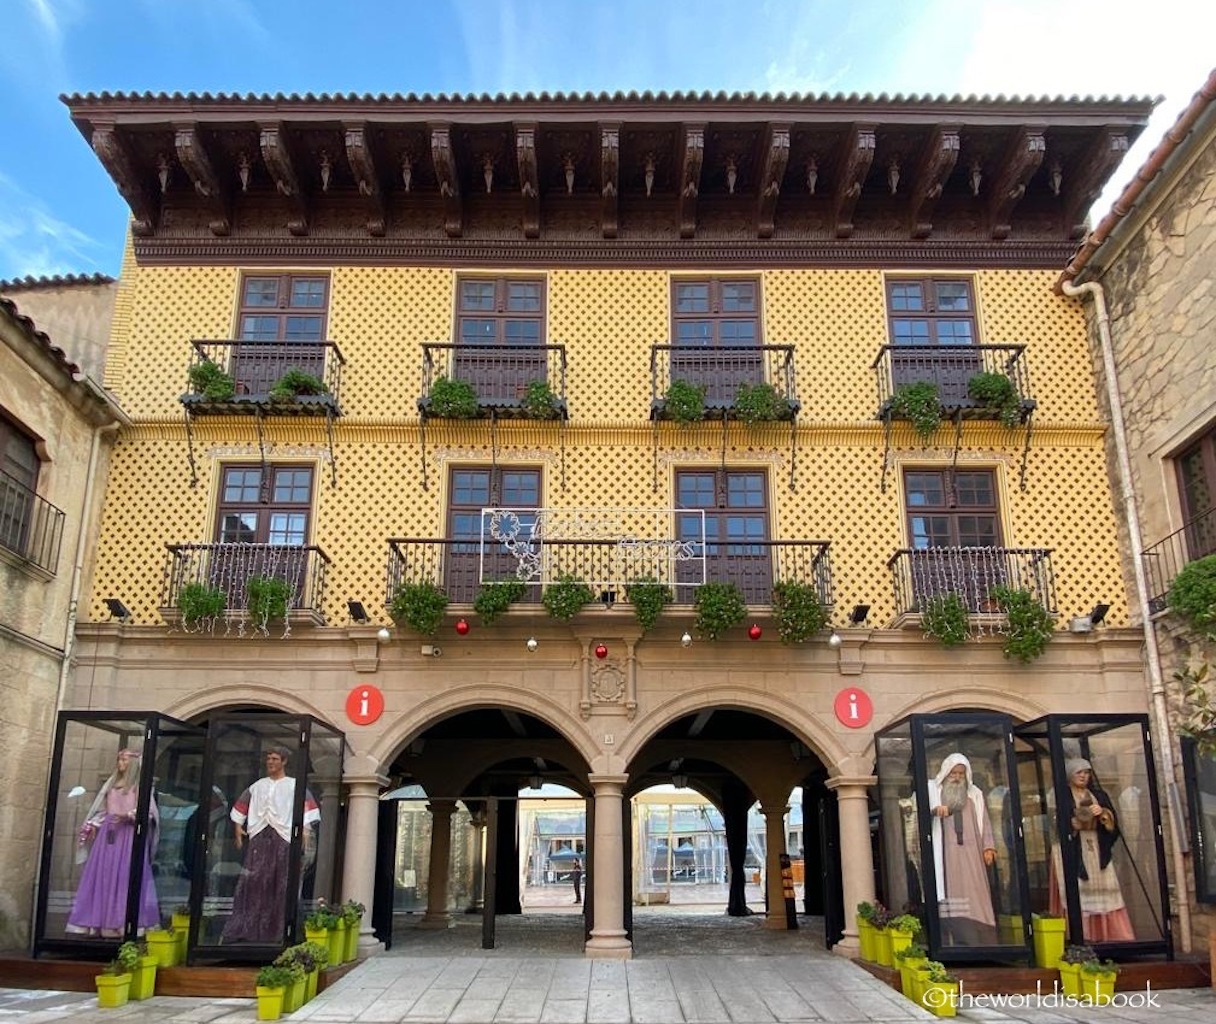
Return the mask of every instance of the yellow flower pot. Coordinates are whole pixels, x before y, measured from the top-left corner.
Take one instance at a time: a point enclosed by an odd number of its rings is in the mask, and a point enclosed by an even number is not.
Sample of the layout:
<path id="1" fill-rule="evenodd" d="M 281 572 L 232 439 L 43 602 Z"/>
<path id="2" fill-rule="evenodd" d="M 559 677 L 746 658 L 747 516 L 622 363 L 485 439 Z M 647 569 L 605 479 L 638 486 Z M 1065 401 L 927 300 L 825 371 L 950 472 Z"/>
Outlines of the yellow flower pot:
<path id="1" fill-rule="evenodd" d="M 345 944 L 345 922 L 339 921 L 328 933 L 328 945 L 330 957 L 330 966 L 338 966 L 344 962 Z"/>
<path id="2" fill-rule="evenodd" d="M 114 975 L 104 974 L 95 976 L 99 1006 L 110 1008 L 123 1006 L 128 1002 L 130 986 L 132 978 L 132 974 L 124 974 Z"/>
<path id="3" fill-rule="evenodd" d="M 893 967 L 891 940 L 891 934 L 887 928 L 879 929 L 875 928 L 875 960 L 880 966 Z"/>
<path id="4" fill-rule="evenodd" d="M 1114 998 L 1117 974 L 1113 972 L 1089 973 L 1081 971 L 1079 975 L 1080 985 L 1080 996 L 1089 997 L 1095 1006 L 1110 1006 Z"/>
<path id="5" fill-rule="evenodd" d="M 927 962 L 925 957 L 905 958 L 898 961 L 901 979 L 901 992 L 909 999 L 916 1001 L 918 984 L 917 969 Z"/>
<path id="6" fill-rule="evenodd" d="M 869 961 L 875 961 L 875 930 L 871 922 L 859 917 L 856 920 L 858 930 L 860 946 L 860 955 L 862 959 Z"/>
<path id="7" fill-rule="evenodd" d="M 1060 976 L 1061 990 L 1063 994 L 1076 997 L 1080 995 L 1080 964 L 1061 962 L 1058 967 Z"/>
<path id="8" fill-rule="evenodd" d="M 888 929 L 889 938 L 891 953 L 892 965 L 899 968 L 899 961 L 896 954 L 911 945 L 914 933 L 909 931 L 903 931 L 895 929 Z"/>
<path id="9" fill-rule="evenodd" d="M 305 1003 L 306 985 L 306 976 L 298 979 L 285 988 L 283 1002 L 283 1012 L 290 1013 L 300 1008 Z"/>
<path id="10" fill-rule="evenodd" d="M 146 999 L 154 995 L 156 971 L 159 962 L 154 955 L 140 956 L 139 965 L 132 973 L 129 994 L 131 999 L 136 1001 Z"/>
<path id="11" fill-rule="evenodd" d="M 279 987 L 269 988 L 261 986 L 256 986 L 257 1006 L 257 1019 L 263 1021 L 280 1019 L 282 1015 L 285 995 L 285 987 Z"/>
<path id="12" fill-rule="evenodd" d="M 1033 942 L 1035 961 L 1038 967 L 1050 969 L 1058 967 L 1065 948 L 1065 920 L 1061 918 L 1044 917 L 1032 915 Z"/>
<path id="13" fill-rule="evenodd" d="M 959 987 L 957 982 L 940 982 L 926 981 L 923 985 L 919 1004 L 937 1017 L 957 1017 L 957 1006 Z"/>
<path id="14" fill-rule="evenodd" d="M 186 963 L 187 945 L 189 936 L 190 918 L 189 914 L 182 914 L 174 912 L 171 917 L 172 926 L 177 945 L 177 963 L 182 964 Z"/>
<path id="15" fill-rule="evenodd" d="M 305 1003 L 316 997 L 319 977 L 319 969 L 314 969 L 307 974 L 305 990 Z"/>
<path id="16" fill-rule="evenodd" d="M 160 967 L 171 967 L 177 964 L 177 941 L 173 930 L 151 929 L 146 933 L 146 940 L 149 954 L 156 958 Z"/>
<path id="17" fill-rule="evenodd" d="M 344 951 L 344 961 L 353 961 L 357 958 L 358 940 L 360 926 L 359 922 L 353 923 L 348 922 L 346 926 L 346 933 Z"/>

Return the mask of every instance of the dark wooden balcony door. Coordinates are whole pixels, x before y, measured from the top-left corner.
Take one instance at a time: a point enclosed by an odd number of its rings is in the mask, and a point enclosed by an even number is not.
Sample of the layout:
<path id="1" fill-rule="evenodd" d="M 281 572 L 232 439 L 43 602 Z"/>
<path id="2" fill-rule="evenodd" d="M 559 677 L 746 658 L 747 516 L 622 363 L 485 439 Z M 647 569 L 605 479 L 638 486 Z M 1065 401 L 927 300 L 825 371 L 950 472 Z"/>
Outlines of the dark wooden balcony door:
<path id="1" fill-rule="evenodd" d="M 1182 452 L 1176 460 L 1184 516 L 1187 522 L 1185 533 L 1187 561 L 1194 561 L 1216 552 L 1216 430 L 1212 430 Z"/>
<path id="2" fill-rule="evenodd" d="M 764 473 L 755 471 L 685 470 L 677 473 L 677 505 L 688 513 L 677 512 L 677 538 L 687 544 L 699 559 L 704 558 L 704 582 L 732 582 L 738 587 L 749 605 L 771 603 L 772 582 L 772 558 L 768 532 L 767 487 Z M 690 604 L 695 600 L 696 587 L 686 585 L 702 581 L 702 564 L 700 560 L 676 563 L 677 602 Z M 704 541 L 701 536 L 702 516 L 692 510 L 704 510 Z"/>
<path id="3" fill-rule="evenodd" d="M 535 280 L 496 279 L 466 279 L 460 281 L 458 290 L 457 345 L 453 363 L 453 378 L 472 384 L 481 405 L 510 405 L 519 403 L 532 380 L 547 381 L 547 360 L 544 346 L 543 283 Z"/>
<path id="4" fill-rule="evenodd" d="M 519 556 L 491 536 L 488 519 L 483 521 L 482 509 L 493 507 L 536 510 L 540 502 L 540 470 L 531 468 L 453 467 L 450 475 L 447 554 L 443 574 L 443 585 L 451 603 L 468 603 L 474 600 L 484 581 L 502 581 L 516 579 L 520 564 Z M 525 513 L 519 516 L 519 539 L 527 541 L 536 517 Z M 540 586 L 531 586 L 522 600 L 532 603 L 539 600 Z"/>
<path id="5" fill-rule="evenodd" d="M 298 369 L 325 381 L 325 351 L 324 340 L 328 281 L 323 277 L 279 276 L 247 277 L 243 280 L 242 305 L 239 316 L 238 344 L 234 348 L 229 370 L 234 379 L 238 394 L 265 395 L 288 369 Z"/>
<path id="6" fill-rule="evenodd" d="M 707 408 L 724 408 L 731 405 L 741 384 L 756 384 L 764 381 L 763 355 L 760 349 L 759 313 L 759 284 L 755 280 L 714 279 L 673 283 L 673 349 L 670 355 L 669 376 L 670 381 L 682 380 L 704 389 Z"/>
<path id="7" fill-rule="evenodd" d="M 891 344 L 897 347 L 891 352 L 892 389 L 924 381 L 936 383 L 940 402 L 947 406 L 964 404 L 968 401 L 967 386 L 970 378 L 982 369 L 981 354 L 969 349 L 976 344 L 976 327 L 970 281 L 964 279 L 888 279 L 887 286 Z"/>

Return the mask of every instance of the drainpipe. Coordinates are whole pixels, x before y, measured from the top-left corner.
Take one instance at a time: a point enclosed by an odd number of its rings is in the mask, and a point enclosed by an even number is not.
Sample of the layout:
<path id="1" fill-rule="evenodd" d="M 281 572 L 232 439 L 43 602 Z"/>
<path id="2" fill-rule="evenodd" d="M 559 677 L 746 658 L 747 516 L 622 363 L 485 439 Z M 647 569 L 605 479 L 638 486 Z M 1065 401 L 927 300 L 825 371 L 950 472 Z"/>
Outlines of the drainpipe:
<path id="1" fill-rule="evenodd" d="M 1182 837 L 1185 824 L 1182 820 L 1173 751 L 1173 736 L 1170 728 L 1157 639 L 1149 603 L 1148 585 L 1144 565 L 1142 535 L 1132 482 L 1132 469 L 1125 431 L 1123 410 L 1118 386 L 1108 310 L 1103 287 L 1094 281 L 1075 286 L 1070 279 L 1058 283 L 1064 295 L 1080 299 L 1087 295 L 1093 298 L 1116 450 L 1121 497 L 1129 532 L 1137 602 L 1140 610 L 1147 663 L 1150 704 L 1161 764 L 1167 787 L 1166 811 L 1169 821 L 1182 953 L 1191 953 L 1191 920 Z"/>

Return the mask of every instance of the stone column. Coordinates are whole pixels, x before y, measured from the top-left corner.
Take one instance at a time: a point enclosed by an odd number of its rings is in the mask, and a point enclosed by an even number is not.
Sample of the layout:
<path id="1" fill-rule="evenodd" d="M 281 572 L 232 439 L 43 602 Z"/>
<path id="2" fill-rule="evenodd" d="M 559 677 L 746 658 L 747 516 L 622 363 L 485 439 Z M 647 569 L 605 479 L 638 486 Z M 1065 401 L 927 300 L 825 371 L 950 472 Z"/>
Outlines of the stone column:
<path id="1" fill-rule="evenodd" d="M 835 792 L 838 803 L 840 851 L 844 914 L 843 939 L 833 947 L 833 952 L 848 956 L 857 956 L 861 953 L 856 925 L 856 908 L 859 902 L 875 900 L 873 862 L 869 823 L 868 788 L 878 783 L 875 776 L 853 777 L 840 777 L 828 779 L 825 786 Z"/>
<path id="2" fill-rule="evenodd" d="M 590 774 L 589 780 L 594 792 L 594 828 L 592 865 L 596 875 L 591 885 L 594 924 L 584 953 L 588 958 L 627 959 L 632 958 L 632 947 L 624 928 L 624 900 L 626 896 L 623 891 L 625 844 L 623 840 L 623 788 L 629 777 L 623 774 Z"/>
<path id="3" fill-rule="evenodd" d="M 342 887 L 343 898 L 356 900 L 364 905 L 366 909 L 359 927 L 358 952 L 362 958 L 382 951 L 383 947 L 373 934 L 371 918 L 376 871 L 379 797 L 381 789 L 388 785 L 388 779 L 379 775 L 368 778 L 344 778 L 347 789 L 347 804 L 346 839 Z"/>
<path id="4" fill-rule="evenodd" d="M 472 882 L 470 888 L 470 900 L 465 912 L 469 914 L 482 913 L 484 898 L 484 871 L 485 863 L 484 848 L 486 821 L 486 811 L 478 810 L 470 815 L 469 826 L 472 831 Z"/>
<path id="5" fill-rule="evenodd" d="M 785 817 L 790 807 L 785 804 L 761 805 L 761 812 L 765 818 L 766 848 L 765 862 L 766 918 L 763 927 L 776 930 L 786 930 L 788 926 L 785 910 L 785 903 L 779 856 L 786 850 Z"/>
<path id="6" fill-rule="evenodd" d="M 447 906 L 451 848 L 451 818 L 456 809 L 456 802 L 452 800 L 430 800 L 429 807 L 432 817 L 432 827 L 428 882 L 428 908 L 418 927 L 433 929 L 447 929 L 454 925 Z"/>

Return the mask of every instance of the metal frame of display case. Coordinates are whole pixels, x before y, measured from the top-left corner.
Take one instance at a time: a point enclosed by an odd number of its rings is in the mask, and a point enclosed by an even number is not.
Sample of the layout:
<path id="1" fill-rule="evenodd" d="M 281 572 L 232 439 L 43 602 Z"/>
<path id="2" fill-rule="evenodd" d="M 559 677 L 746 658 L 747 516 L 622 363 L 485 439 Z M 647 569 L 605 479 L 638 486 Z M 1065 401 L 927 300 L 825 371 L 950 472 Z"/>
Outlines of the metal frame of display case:
<path id="1" fill-rule="evenodd" d="M 139 933 L 138 918 L 144 858 L 148 832 L 148 809 L 155 781 L 155 772 L 141 767 L 135 835 L 132 846 L 124 932 L 121 937 L 53 938 L 47 936 L 46 927 L 56 823 L 59 806 L 59 793 L 63 772 L 63 756 L 67 730 L 71 722 L 104 730 L 107 722 L 142 723 L 142 765 L 155 765 L 161 740 L 193 734 L 202 747 L 204 730 L 158 712 L 136 710 L 132 711 L 60 711 L 57 716 L 53 760 L 45 813 L 40 860 L 33 948 L 33 955 L 37 957 L 45 953 L 65 953 L 88 959 L 112 959 L 120 942 L 136 939 Z"/>
<path id="2" fill-rule="evenodd" d="M 1145 777 L 1153 816 L 1152 827 L 1157 863 L 1156 878 L 1159 902 L 1161 939 L 1089 943 L 1101 957 L 1165 954 L 1168 959 L 1173 960 L 1172 928 L 1155 761 L 1147 714 L 1092 713 L 1088 714 L 1049 714 L 1014 728 L 1015 737 L 1030 744 L 1047 742 L 1052 775 L 1051 784 L 1056 792 L 1064 792 L 1069 784 L 1065 770 L 1064 740 L 1079 737 L 1062 735 L 1065 727 L 1085 727 L 1081 755 L 1089 758 L 1088 740 L 1093 736 L 1129 726 L 1139 727 L 1142 736 Z M 1079 890 L 1076 871 L 1065 870 L 1065 891 L 1069 941 L 1075 943 L 1083 933 Z M 1056 830 L 1053 841 L 1070 830 L 1061 802 L 1057 801 L 1054 825 Z M 1135 858 L 1128 849 L 1128 860 L 1147 896 L 1149 880 L 1145 880 Z"/>
<path id="3" fill-rule="evenodd" d="M 1216 842 L 1205 843 L 1206 837 L 1199 824 L 1202 813 L 1199 779 L 1199 760 L 1209 760 L 1216 766 L 1216 753 L 1208 755 L 1203 754 L 1199 745 L 1192 737 L 1183 737 L 1181 743 L 1184 778 L 1186 788 L 1190 823 L 1191 850 L 1195 877 L 1196 897 L 1197 902 L 1216 905 L 1216 887 L 1208 882 L 1208 873 L 1216 861 Z"/>
<path id="4" fill-rule="evenodd" d="M 876 767 L 879 773 L 880 807 L 881 803 L 881 744 L 884 738 L 911 738 L 911 764 L 918 825 L 920 883 L 927 943 L 930 957 L 944 963 L 964 963 L 1017 960 L 1030 956 L 1030 904 L 1027 870 L 1020 813 L 1012 822 L 1015 830 L 1010 848 L 1022 921 L 1023 944 L 1010 943 L 968 946 L 942 944 L 942 927 L 936 901 L 927 895 L 937 892 L 936 868 L 932 845 L 931 817 L 928 801 L 929 774 L 925 757 L 926 727 L 974 725 L 979 732 L 999 727 L 1004 736 L 1006 776 L 1002 781 L 1008 788 L 1008 807 L 1021 808 L 1014 745 L 1014 724 L 1010 716 L 1000 713 L 960 711 L 910 715 L 885 727 L 875 735 Z M 890 887 L 888 876 L 884 881 Z"/>

